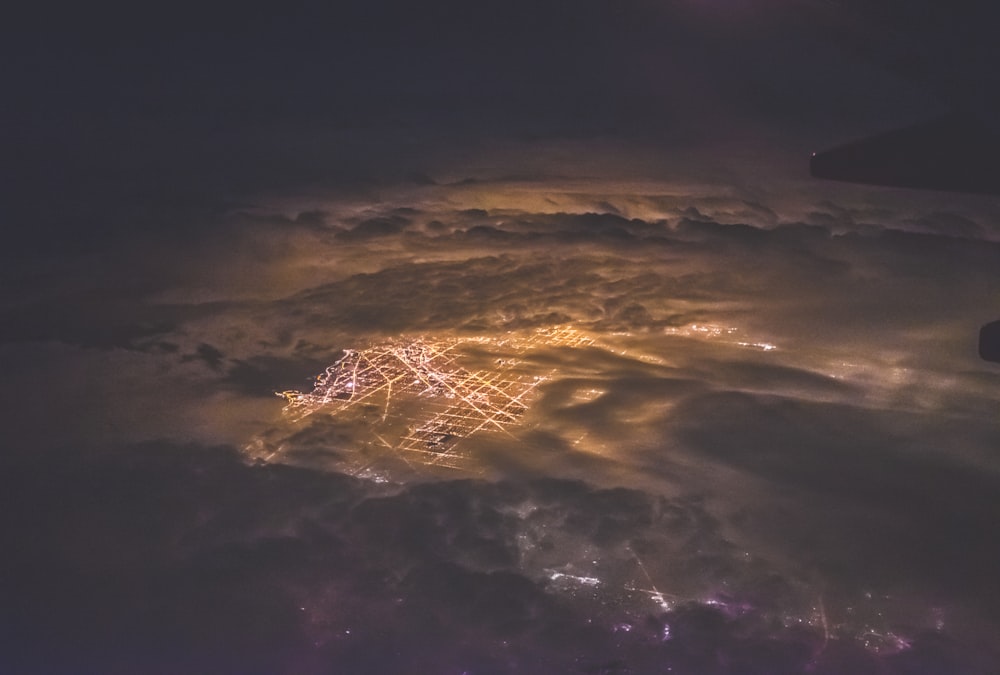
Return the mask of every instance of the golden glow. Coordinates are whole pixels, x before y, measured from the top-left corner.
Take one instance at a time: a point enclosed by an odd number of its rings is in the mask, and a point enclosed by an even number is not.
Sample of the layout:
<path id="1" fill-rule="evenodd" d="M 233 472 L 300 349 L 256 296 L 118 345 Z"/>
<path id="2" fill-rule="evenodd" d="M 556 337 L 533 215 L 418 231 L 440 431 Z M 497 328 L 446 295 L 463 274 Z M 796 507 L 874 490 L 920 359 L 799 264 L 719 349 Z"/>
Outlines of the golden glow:
<path id="1" fill-rule="evenodd" d="M 538 330 L 528 334 L 508 334 L 499 338 L 450 338 L 437 340 L 424 337 L 400 339 L 357 350 L 345 350 L 344 355 L 319 376 L 311 392 L 285 391 L 278 394 L 287 400 L 283 413 L 296 422 L 321 411 L 339 416 L 357 413 L 373 428 L 373 438 L 409 464 L 465 469 L 467 455 L 461 447 L 463 439 L 487 431 L 510 433 L 509 428 L 518 424 L 531 402 L 535 389 L 554 375 L 552 369 L 542 370 L 525 362 L 526 354 L 542 347 L 580 347 L 592 345 L 594 340 L 577 329 L 564 326 Z M 488 359 L 488 367 L 470 365 Z"/>

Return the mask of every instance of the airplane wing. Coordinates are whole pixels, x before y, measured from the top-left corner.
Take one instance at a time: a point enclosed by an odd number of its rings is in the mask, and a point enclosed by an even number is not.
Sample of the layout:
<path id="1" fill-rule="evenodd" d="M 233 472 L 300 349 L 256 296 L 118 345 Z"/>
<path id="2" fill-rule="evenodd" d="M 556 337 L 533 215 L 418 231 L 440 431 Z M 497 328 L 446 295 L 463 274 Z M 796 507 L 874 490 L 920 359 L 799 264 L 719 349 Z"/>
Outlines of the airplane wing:
<path id="1" fill-rule="evenodd" d="M 951 114 L 930 121 L 853 142 L 813 155 L 810 162 L 810 173 L 816 177 L 857 183 L 896 187 L 996 195 L 1000 194 L 1000 141 L 971 115 Z"/>
<path id="2" fill-rule="evenodd" d="M 812 154 L 809 171 L 815 177 L 856 183 L 927 190 L 936 190 L 993 195 L 1000 195 L 1000 143 L 992 132 L 970 115 L 950 114 L 931 121 L 846 144 L 827 151 Z M 982 326 L 979 338 L 979 354 L 984 360 L 1000 363 L 1000 320 Z"/>

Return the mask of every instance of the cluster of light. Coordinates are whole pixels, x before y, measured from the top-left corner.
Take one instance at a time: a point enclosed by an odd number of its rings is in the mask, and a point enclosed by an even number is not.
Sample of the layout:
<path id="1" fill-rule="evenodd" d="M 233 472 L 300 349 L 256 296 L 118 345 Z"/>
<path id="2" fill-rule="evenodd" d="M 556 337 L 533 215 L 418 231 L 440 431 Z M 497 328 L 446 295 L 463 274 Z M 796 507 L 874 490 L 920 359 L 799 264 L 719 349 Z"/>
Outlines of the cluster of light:
<path id="1" fill-rule="evenodd" d="M 766 342 L 741 342 L 736 342 L 739 346 L 748 348 L 757 349 L 763 351 L 772 351 L 777 349 L 776 345 Z"/>
<path id="2" fill-rule="evenodd" d="M 556 581 L 565 580 L 579 585 L 592 587 L 597 586 L 602 582 L 598 577 L 576 575 L 555 571 L 550 571 L 548 577 L 552 581 Z"/>
<path id="3" fill-rule="evenodd" d="M 550 589 L 576 597 L 596 597 L 587 592 L 602 588 L 602 601 L 620 605 L 623 592 L 625 597 L 640 598 L 640 606 L 650 607 L 650 603 L 660 611 L 668 613 L 681 604 L 693 603 L 716 609 L 730 617 L 742 616 L 759 610 L 754 604 L 727 595 L 693 596 L 684 597 L 660 590 L 643 561 L 630 547 L 629 551 L 636 566 L 636 574 L 620 588 L 608 587 L 597 575 L 585 575 L 550 568 L 544 570 Z M 910 649 L 914 643 L 912 639 L 889 628 L 881 612 L 867 621 L 843 621 L 830 625 L 825 606 L 821 597 L 810 615 L 786 615 L 780 618 L 785 627 L 808 625 L 820 630 L 823 638 L 822 649 L 836 636 L 855 641 L 869 651 L 878 655 L 891 655 Z M 612 626 L 613 632 L 630 632 L 634 626 L 627 622 Z M 661 640 L 671 640 L 670 625 L 665 624 Z M 943 630 L 943 622 L 939 622 L 936 629 Z M 854 608 L 848 607 L 848 614 L 853 613 Z M 871 599 L 870 593 L 865 597 Z"/>
<path id="4" fill-rule="evenodd" d="M 376 433 L 377 440 L 409 463 L 460 468 L 464 456 L 459 447 L 461 440 L 482 431 L 509 432 L 526 411 L 534 390 L 552 376 L 552 371 L 534 372 L 526 366 L 523 357 L 529 351 L 546 347 L 580 347 L 594 344 L 590 337 L 571 327 L 556 327 L 521 335 L 509 334 L 500 338 L 452 338 L 436 340 L 421 337 L 391 341 L 360 350 L 345 350 L 344 355 L 319 376 L 311 392 L 285 391 L 278 394 L 286 399 L 285 415 L 298 420 L 321 410 L 338 415 L 352 409 L 387 430 L 401 421 L 406 426 L 401 436 L 386 438 Z M 499 354 L 488 369 L 467 368 L 462 363 L 469 360 L 469 349 L 475 347 Z"/>
<path id="5" fill-rule="evenodd" d="M 665 330 L 665 334 L 716 340 L 722 339 L 723 342 L 745 348 L 753 349 L 767 352 L 776 350 L 777 346 L 773 343 L 761 341 L 749 341 L 725 339 L 738 333 L 738 328 L 712 324 L 691 324 L 683 327 L 672 327 Z"/>
<path id="6" fill-rule="evenodd" d="M 690 333 L 701 334 L 712 337 L 718 337 L 727 334 L 732 334 L 736 332 L 736 329 L 731 327 L 726 327 L 710 324 L 692 324 L 686 328 Z"/>
<path id="7" fill-rule="evenodd" d="M 879 632 L 873 629 L 869 628 L 858 636 L 865 648 L 877 654 L 894 654 L 908 649 L 912 647 L 912 639 L 899 635 L 893 631 Z"/>
<path id="8" fill-rule="evenodd" d="M 664 611 L 670 611 L 673 605 L 667 594 L 659 590 L 654 582 L 652 577 L 640 557 L 629 546 L 629 550 L 638 566 L 638 567 L 650 588 L 640 588 L 634 589 L 649 596 L 651 600 L 659 606 Z"/>

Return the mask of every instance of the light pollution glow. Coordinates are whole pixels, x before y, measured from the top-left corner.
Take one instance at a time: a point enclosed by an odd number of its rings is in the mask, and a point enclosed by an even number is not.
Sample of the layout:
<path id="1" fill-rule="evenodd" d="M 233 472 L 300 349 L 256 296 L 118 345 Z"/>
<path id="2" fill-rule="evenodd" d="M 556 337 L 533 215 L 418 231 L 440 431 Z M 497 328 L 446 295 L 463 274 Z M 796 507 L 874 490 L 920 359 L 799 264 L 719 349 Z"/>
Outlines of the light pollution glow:
<path id="1" fill-rule="evenodd" d="M 436 511 L 434 497 L 467 491 L 469 510 L 500 514 L 504 529 L 495 537 L 515 553 L 482 568 L 445 525 L 451 563 L 487 573 L 499 570 L 527 580 L 589 622 L 638 636 L 644 619 L 696 605 L 785 627 L 804 626 L 824 640 L 857 643 L 873 654 L 903 653 L 923 630 L 962 636 L 981 618 L 968 596 L 954 600 L 923 588 L 951 573 L 919 565 L 930 554 L 923 523 L 985 513 L 963 503 L 969 472 L 939 486 L 932 459 L 958 472 L 991 467 L 996 435 L 995 381 L 964 343 L 996 288 L 988 244 L 908 232 L 900 224 L 912 217 L 898 207 L 883 231 L 863 225 L 883 212 L 859 207 L 849 214 L 799 198 L 791 212 L 825 208 L 815 225 L 788 218 L 744 197 L 620 196 L 620 188 L 563 194 L 546 213 L 518 207 L 516 190 L 504 191 L 504 211 L 469 211 L 461 195 L 449 204 L 450 186 L 438 185 L 340 209 L 334 201 L 232 215 L 234 238 L 184 260 L 190 266 L 156 296 L 157 309 L 176 317 L 176 326 L 105 353 L 53 343 L 20 350 L 18 362 L 42 364 L 31 381 L 86 382 L 85 395 L 68 387 L 50 393 L 47 414 L 92 425 L 85 430 L 97 439 L 174 438 L 241 447 L 253 464 L 284 465 L 361 480 L 366 498 L 419 504 L 433 521 L 462 518 Z M 339 605 L 303 600 L 322 630 Z M 16 407 L 41 433 L 87 435 L 72 427 L 46 424 Z M 389 576 L 401 579 L 419 554 L 406 553 Z M 325 214 L 320 224 L 296 217 L 307 206 Z M 684 639 L 667 624 L 657 639 Z M 286 413 L 271 394 L 283 388 Z M 597 527 L 605 510 L 612 525 Z"/>
<path id="2" fill-rule="evenodd" d="M 402 338 L 344 351 L 344 355 L 317 377 L 312 391 L 285 390 L 277 395 L 287 400 L 283 412 L 290 424 L 299 425 L 315 414 L 361 420 L 370 437 L 353 441 L 352 453 L 360 458 L 339 466 L 346 473 L 381 484 L 413 480 L 413 469 L 430 476 L 438 469 L 454 470 L 470 476 L 485 473 L 467 440 L 483 434 L 498 433 L 514 439 L 525 414 L 538 395 L 539 386 L 560 380 L 559 369 L 543 369 L 535 357 L 541 349 L 586 350 L 590 348 L 608 349 L 607 342 L 576 326 L 556 326 L 527 332 L 508 332 L 496 337 Z M 740 599 L 739 587 L 694 591 L 698 584 L 668 577 L 662 566 L 649 566 L 629 545 L 613 553 L 607 560 L 589 559 L 601 555 L 578 542 L 565 541 L 555 549 L 538 545 L 551 539 L 554 533 L 547 524 L 526 527 L 518 537 L 520 571 L 544 584 L 550 592 L 603 613 L 615 606 L 629 619 L 616 625 L 615 630 L 632 631 L 635 622 L 654 608 L 667 612 L 688 603 L 719 609 L 729 617 L 774 612 Z M 798 611 L 787 607 L 769 618 L 785 627 L 808 626 L 822 634 L 824 647 L 831 638 L 853 639 L 876 655 L 894 654 L 910 648 L 913 639 L 892 628 L 892 621 L 879 610 L 871 592 L 840 611 L 837 620 L 828 616 L 823 598 L 804 584 L 799 587 Z M 704 340 L 720 345 L 769 352 L 778 349 L 773 343 L 738 339 L 738 327 L 697 323 L 663 330 L 665 336 Z M 258 437 L 244 449 L 258 461 L 281 462 L 286 443 L 275 444 Z M 575 391 L 574 403 L 584 403 L 603 393 L 599 388 Z M 537 508 L 529 503 L 521 506 L 522 519 Z M 665 625 L 662 640 L 671 640 L 670 625 Z M 406 475 L 392 468 L 401 462 L 408 468 Z M 633 354 L 632 358 L 652 363 L 651 357 Z"/>
<path id="3" fill-rule="evenodd" d="M 509 331 L 498 337 L 402 338 L 361 349 L 346 349 L 343 356 L 316 378 L 312 391 L 287 390 L 276 394 L 287 401 L 282 413 L 294 423 L 316 413 L 364 419 L 372 437 L 365 444 L 381 448 L 410 467 L 460 469 L 474 474 L 482 472 L 462 446 L 462 440 L 483 432 L 500 432 L 514 438 L 512 431 L 537 395 L 536 388 L 560 376 L 557 369 L 546 370 L 531 362 L 531 355 L 544 348 L 575 349 L 598 346 L 602 343 L 583 329 L 565 325 L 518 333 Z M 665 329 L 665 335 L 701 338 L 766 352 L 778 349 L 773 343 L 733 340 L 739 329 L 715 325 L 693 324 L 686 327 Z M 259 438 L 247 446 L 248 453 L 265 461 L 280 461 L 281 445 L 272 449 Z M 462 365 L 470 359 L 469 349 L 491 357 L 490 367 L 471 370 Z M 579 405 L 603 393 L 598 389 L 575 390 L 572 401 Z M 348 470 L 355 475 L 373 475 L 373 459 Z M 662 359 L 632 355 L 644 361 L 662 363 Z"/>
<path id="4" fill-rule="evenodd" d="M 316 379 L 313 392 L 285 391 L 280 394 L 286 399 L 285 414 L 296 421 L 319 411 L 342 415 L 358 408 L 372 418 L 374 438 L 410 467 L 416 463 L 425 467 L 470 468 L 461 446 L 461 440 L 483 431 L 510 433 L 508 428 L 518 423 L 537 387 L 552 377 L 553 373 L 532 374 L 526 371 L 523 355 L 538 347 L 577 348 L 594 344 L 592 337 L 566 326 L 538 330 L 525 336 L 509 335 L 497 338 L 410 339 L 376 345 L 360 351 L 350 350 Z M 482 347 L 499 354 L 490 370 L 470 370 L 462 366 L 463 347 Z M 418 409 L 402 412 L 403 402 L 412 403 L 414 399 L 421 399 Z M 276 450 L 264 456 L 269 461 L 280 451 Z M 392 435 L 401 424 L 406 426 L 401 434 Z M 365 466 L 354 472 L 367 472 L 371 467 Z"/>

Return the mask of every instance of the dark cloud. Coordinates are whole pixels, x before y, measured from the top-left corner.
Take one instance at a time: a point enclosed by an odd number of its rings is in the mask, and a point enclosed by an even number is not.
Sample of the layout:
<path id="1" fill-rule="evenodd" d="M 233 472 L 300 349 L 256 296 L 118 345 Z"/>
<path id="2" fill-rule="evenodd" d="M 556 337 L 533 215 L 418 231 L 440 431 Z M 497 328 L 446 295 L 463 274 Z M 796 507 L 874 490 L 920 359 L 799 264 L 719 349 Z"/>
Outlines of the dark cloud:
<path id="1" fill-rule="evenodd" d="M 808 370 L 751 361 L 742 362 L 734 360 L 723 363 L 705 362 L 704 367 L 721 374 L 715 376 L 722 382 L 735 389 L 767 391 L 791 391 L 806 397 L 847 399 L 862 392 L 858 387 L 835 378 Z M 710 372 L 705 372 L 702 377 L 710 379 Z"/>
<path id="2" fill-rule="evenodd" d="M 981 535 L 997 515 L 992 496 L 998 490 L 994 477 L 930 451 L 921 438 L 933 437 L 932 445 L 965 436 L 964 424 L 948 425 L 945 434 L 932 429 L 939 422 L 905 414 L 742 394 L 713 394 L 690 398 L 673 412 L 677 436 L 693 451 L 763 478 L 778 492 L 809 493 L 821 515 L 808 515 L 802 522 L 803 530 L 796 533 L 798 517 L 790 515 L 783 525 L 782 537 L 824 551 L 813 563 L 824 567 L 846 564 L 863 556 L 867 583 L 910 584 L 929 592 L 965 596 L 967 602 L 982 602 L 983 610 L 992 615 L 998 599 L 984 594 L 990 570 L 1000 551 Z M 818 542 L 850 533 L 854 542 L 844 541 L 835 551 Z M 819 521 L 827 531 L 815 531 Z"/>
<path id="3" fill-rule="evenodd" d="M 226 355 L 218 349 L 207 343 L 201 343 L 197 348 L 194 354 L 186 355 L 182 357 L 181 361 L 192 361 L 197 360 L 202 362 L 214 371 L 220 371 Z"/>
<path id="4" fill-rule="evenodd" d="M 227 372 L 226 381 L 228 385 L 232 386 L 249 395 L 269 395 L 276 391 L 306 386 L 328 363 L 300 356 L 289 358 L 262 355 L 243 360 L 236 360 Z"/>
<path id="5" fill-rule="evenodd" d="M 5 590 L 3 667 L 25 673 L 131 672 L 153 668 L 158 672 L 324 672 L 349 665 L 353 672 L 383 672 L 391 668 L 462 669 L 478 672 L 512 671 L 653 672 L 666 667 L 718 673 L 830 671 L 848 662 L 879 672 L 910 672 L 909 668 L 950 665 L 954 672 L 980 672 L 945 635 L 920 636 L 908 652 L 881 658 L 810 628 L 780 627 L 755 610 L 692 603 L 630 615 L 607 609 L 592 615 L 592 599 L 567 595 L 539 573 L 572 550 L 559 545 L 576 540 L 613 571 L 606 557 L 630 545 L 662 574 L 659 546 L 678 546 L 703 559 L 690 567 L 703 570 L 714 537 L 697 502 L 667 501 L 628 489 L 598 490 L 581 483 L 553 480 L 525 483 L 443 482 L 390 490 L 346 476 L 275 466 L 247 466 L 228 450 L 158 445 L 89 452 L 74 449 L 54 456 L 4 462 L 4 573 L 20 581 Z"/>
<path id="6" fill-rule="evenodd" d="M 407 218 L 395 214 L 391 216 L 365 220 L 358 223 L 350 230 L 341 234 L 341 238 L 347 240 L 355 240 L 394 235 L 404 230 L 410 222 Z"/>

